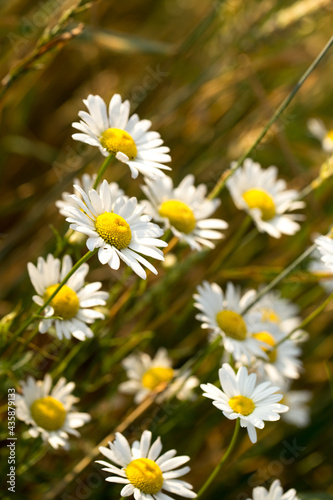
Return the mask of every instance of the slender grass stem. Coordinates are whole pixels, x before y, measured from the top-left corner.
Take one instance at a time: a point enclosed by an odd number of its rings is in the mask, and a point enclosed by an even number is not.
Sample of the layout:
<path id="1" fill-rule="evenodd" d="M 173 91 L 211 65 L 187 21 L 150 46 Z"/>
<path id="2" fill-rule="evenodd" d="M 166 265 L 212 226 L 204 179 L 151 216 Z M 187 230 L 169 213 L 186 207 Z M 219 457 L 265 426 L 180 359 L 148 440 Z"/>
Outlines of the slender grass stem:
<path id="1" fill-rule="evenodd" d="M 10 343 L 26 330 L 26 329 L 44 310 L 61 289 L 67 282 L 72 275 L 80 268 L 82 264 L 89 260 L 97 251 L 97 249 L 87 252 L 73 267 L 60 283 L 54 292 L 48 298 L 43 305 L 39 307 L 36 312 L 32 314 L 10 338 Z M 29 342 L 33 339 L 32 335 L 29 339 Z"/>
<path id="2" fill-rule="evenodd" d="M 106 170 L 110 164 L 113 158 L 114 158 L 113 154 L 110 154 L 105 160 L 101 166 L 99 170 L 95 181 L 93 187 L 95 190 L 102 179 L 102 178 Z"/>
<path id="3" fill-rule="evenodd" d="M 273 280 L 256 295 L 253 300 L 241 313 L 243 315 L 247 313 L 261 298 L 271 290 L 279 283 L 314 251 L 316 247 L 316 244 L 314 244 L 305 251 L 296 259 L 283 271 Z"/>
<path id="4" fill-rule="evenodd" d="M 34 465 L 45 455 L 49 448 L 48 446 L 44 445 L 39 448 L 31 457 L 27 462 L 21 465 L 18 469 L 17 473 L 19 476 L 26 472 L 30 467 Z"/>
<path id="5" fill-rule="evenodd" d="M 16 355 L 21 353 L 31 341 L 38 332 L 38 327 L 36 327 L 32 332 L 30 336 L 23 342 L 22 343 L 20 347 L 16 350 Z"/>
<path id="6" fill-rule="evenodd" d="M 219 472 L 221 468 L 231 453 L 236 443 L 240 426 L 240 421 L 241 420 L 237 419 L 233 435 L 231 441 L 227 450 L 216 467 L 215 468 L 204 484 L 201 488 L 198 493 L 197 498 L 200 498 L 202 495 L 212 483 Z"/>
<path id="7" fill-rule="evenodd" d="M 312 321 L 322 312 L 324 311 L 327 306 L 333 299 L 333 291 L 325 300 L 325 301 L 319 306 L 310 314 L 296 327 L 287 335 L 281 340 L 277 343 L 275 347 L 277 347 L 292 336 L 293 333 L 304 328 Z"/>
<path id="8" fill-rule="evenodd" d="M 286 109 L 311 73 L 317 66 L 326 54 L 333 44 L 333 35 L 316 58 L 298 81 L 292 90 L 278 108 L 264 127 L 255 141 L 252 145 L 238 160 L 233 166 L 232 168 L 222 173 L 215 186 L 209 195 L 209 199 L 214 199 L 219 195 L 226 185 L 227 181 L 242 164 L 245 159 L 250 156 L 265 136 L 271 127 L 278 119 Z"/>
<path id="9" fill-rule="evenodd" d="M 252 221 L 251 217 L 247 214 L 239 226 L 233 237 L 226 241 L 223 247 L 219 256 L 219 261 L 214 264 L 209 270 L 209 274 L 215 272 L 220 268 L 221 264 L 226 262 L 229 258 L 229 257 L 233 255 L 242 244 L 241 240 L 246 233 Z"/>
<path id="10" fill-rule="evenodd" d="M 72 359 L 76 357 L 81 348 L 82 344 L 83 345 L 82 341 L 71 348 L 67 354 L 63 359 L 61 359 L 59 364 L 52 370 L 51 375 L 54 380 L 57 376 L 58 376 L 65 371 L 66 367 L 69 366 Z"/>

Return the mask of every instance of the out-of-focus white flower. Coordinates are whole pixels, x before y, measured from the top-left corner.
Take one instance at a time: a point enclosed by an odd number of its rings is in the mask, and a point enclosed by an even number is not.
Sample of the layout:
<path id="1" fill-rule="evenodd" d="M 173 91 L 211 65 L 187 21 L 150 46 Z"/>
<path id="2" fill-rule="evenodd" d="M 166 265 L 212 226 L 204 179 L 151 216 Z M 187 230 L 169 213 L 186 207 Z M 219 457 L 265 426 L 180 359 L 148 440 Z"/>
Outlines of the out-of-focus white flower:
<path id="1" fill-rule="evenodd" d="M 333 130 L 328 130 L 325 125 L 323 121 L 319 119 L 311 118 L 313 119 L 309 119 L 307 123 L 308 129 L 312 135 L 320 141 L 323 149 L 325 152 L 330 154 L 333 153 Z"/>
<path id="2" fill-rule="evenodd" d="M 52 381 L 51 375 L 47 374 L 43 380 L 36 381 L 33 377 L 28 377 L 26 382 L 21 382 L 22 390 L 22 395 L 17 395 L 17 417 L 25 422 L 26 424 L 31 425 L 29 432 L 31 436 L 37 438 L 40 434 L 44 441 L 48 441 L 53 448 L 63 447 L 68 450 L 68 433 L 78 437 L 80 434 L 76 429 L 90 421 L 90 415 L 86 413 L 77 413 L 72 405 L 80 400 L 71 394 L 76 385 L 73 382 L 67 383 L 65 379 L 61 378 L 51 391 Z"/>
<path id="3" fill-rule="evenodd" d="M 302 201 L 298 201 L 299 193 L 295 190 L 286 190 L 287 185 L 285 181 L 281 179 L 277 179 L 278 171 L 277 167 L 273 166 L 263 169 L 260 164 L 248 158 L 244 162 L 243 166 L 238 169 L 227 181 L 227 186 L 235 204 L 238 209 L 247 211 L 251 216 L 260 232 L 265 232 L 275 238 L 280 238 L 282 234 L 293 235 L 300 229 L 300 225 L 295 221 L 304 219 L 303 215 L 295 214 L 290 214 L 289 212 L 303 208 L 306 204 Z"/>
<path id="4" fill-rule="evenodd" d="M 249 362 L 252 356 L 263 356 L 262 348 L 264 345 L 260 341 L 253 337 L 252 333 L 259 331 L 261 327 L 261 312 L 249 310 L 246 314 L 242 315 L 242 310 L 246 309 L 247 305 L 251 303 L 256 294 L 255 290 L 251 290 L 242 295 L 239 287 L 235 287 L 230 281 L 227 284 L 225 293 L 216 283 L 209 283 L 205 281 L 197 287 L 198 293 L 194 295 L 195 303 L 195 307 L 201 311 L 196 317 L 202 324 L 202 328 L 212 330 L 210 341 L 214 341 L 220 335 L 221 341 L 227 351 L 232 354 L 235 360 L 242 360 Z"/>
<path id="5" fill-rule="evenodd" d="M 188 373 L 178 375 L 178 371 L 172 368 L 172 362 L 167 353 L 166 349 L 160 348 L 153 359 L 148 354 L 141 352 L 129 356 L 123 360 L 122 364 L 127 372 L 128 380 L 120 384 L 119 389 L 122 392 L 135 395 L 134 399 L 136 403 L 142 402 L 144 398 L 152 392 L 162 390 L 164 391 L 162 400 L 175 396 L 180 400 L 193 399 L 193 389 L 199 385 L 199 380 Z"/>
<path id="6" fill-rule="evenodd" d="M 323 279 L 319 280 L 320 285 L 325 289 L 327 293 L 333 293 L 333 269 L 330 269 L 329 266 L 324 263 L 321 258 L 321 254 L 319 250 L 315 250 L 311 255 L 312 259 L 310 262 L 309 267 L 310 272 L 318 274 L 322 273 L 326 275 L 332 274 L 332 279 L 328 278 Z M 333 261 L 333 256 L 332 259 Z"/>
<path id="7" fill-rule="evenodd" d="M 264 360 L 257 357 L 254 361 L 254 368 L 260 379 L 268 380 L 280 387 L 286 384 L 286 380 L 295 379 L 299 378 L 302 367 L 302 362 L 299 358 L 302 352 L 299 346 L 290 338 L 285 340 L 286 334 L 279 329 L 277 325 L 266 323 L 263 330 L 252 335 L 263 343 L 262 349 L 266 355 Z"/>
<path id="8" fill-rule="evenodd" d="M 282 414 L 282 420 L 286 421 L 287 423 L 295 426 L 300 428 L 304 428 L 308 426 L 310 422 L 310 408 L 308 404 L 312 397 L 312 392 L 305 390 L 296 390 L 290 391 L 287 386 L 285 389 L 281 389 L 284 394 L 282 402 L 289 407 L 289 412 Z"/>
<path id="9" fill-rule="evenodd" d="M 84 263 L 68 280 L 44 310 L 45 319 L 42 319 L 39 325 L 39 331 L 44 334 L 54 325 L 57 335 L 59 339 L 65 338 L 69 339 L 72 336 L 80 340 L 85 340 L 86 338 L 93 337 L 93 332 L 88 325 L 94 323 L 96 319 L 104 319 L 104 314 L 92 308 L 98 306 L 104 306 L 109 296 L 107 292 L 99 291 L 102 285 L 100 282 L 96 282 L 84 285 L 85 278 L 89 271 L 88 263 Z M 44 301 L 53 294 L 61 282 L 73 267 L 71 256 L 65 255 L 61 265 L 60 260 L 49 254 L 45 260 L 41 257 L 38 258 L 37 267 L 28 262 L 28 272 L 32 283 L 37 293 L 33 298 L 34 302 L 41 306 L 46 302 Z M 59 318 L 47 319 L 52 316 L 56 316 Z"/>
<path id="10" fill-rule="evenodd" d="M 320 253 L 322 262 L 324 263 L 328 270 L 333 271 L 333 241 L 330 237 L 326 236 L 320 236 L 315 239 L 315 243 L 319 252 Z"/>
<path id="11" fill-rule="evenodd" d="M 261 319 L 262 322 L 270 322 L 276 325 L 284 332 L 288 334 L 300 324 L 301 320 L 299 316 L 299 307 L 286 298 L 282 298 L 278 292 L 273 291 L 266 294 L 253 306 L 253 310 L 260 312 L 262 316 Z"/>
<path id="12" fill-rule="evenodd" d="M 298 500 L 297 494 L 295 489 L 291 489 L 284 493 L 279 480 L 275 480 L 272 484 L 269 490 L 261 486 L 254 488 L 252 494 L 253 500 Z M 251 498 L 246 500 L 252 500 Z"/>
<path id="13" fill-rule="evenodd" d="M 167 176 L 153 180 L 145 179 L 146 185 L 141 186 L 143 191 L 149 200 L 149 202 L 142 201 L 146 206 L 146 213 L 152 216 L 155 221 L 164 223 L 165 228 L 170 228 L 175 236 L 187 243 L 193 250 L 199 250 L 204 246 L 211 248 L 215 247 L 213 241 L 221 239 L 223 236 L 220 231 L 225 229 L 229 226 L 226 222 L 220 219 L 213 219 L 209 218 L 220 204 L 219 200 L 209 200 L 206 196 L 207 187 L 203 184 L 195 188 L 194 181 L 194 176 L 190 174 L 185 177 L 176 189 L 174 188 L 172 179 Z"/>

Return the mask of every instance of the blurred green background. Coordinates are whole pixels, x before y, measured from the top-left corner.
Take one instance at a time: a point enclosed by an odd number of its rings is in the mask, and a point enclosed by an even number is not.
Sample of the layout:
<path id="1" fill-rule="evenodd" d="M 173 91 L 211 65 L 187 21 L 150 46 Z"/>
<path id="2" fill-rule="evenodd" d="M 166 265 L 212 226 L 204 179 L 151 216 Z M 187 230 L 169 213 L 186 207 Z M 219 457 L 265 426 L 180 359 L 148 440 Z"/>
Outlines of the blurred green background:
<path id="1" fill-rule="evenodd" d="M 69 226 L 58 213 L 54 203 L 65 189 L 71 191 L 72 179 L 84 171 L 95 173 L 103 160 L 98 151 L 71 140 L 71 126 L 89 93 L 101 95 L 107 103 L 115 92 L 130 100 L 132 112 L 136 111 L 141 118 L 149 118 L 172 152 L 172 175 L 176 185 L 190 171 L 211 190 L 222 172 L 252 144 L 264 125 L 332 35 L 333 1 L 324 0 L 281 1 L 133 0 L 123 1 L 2 0 L 0 4 L 1 63 L 0 254 L 1 261 L 0 317 L 17 308 L 30 307 L 32 291 L 26 272 L 27 263 L 56 250 L 54 230 L 63 235 Z M 192 254 L 184 247 L 176 247 L 177 265 L 169 269 L 160 268 L 158 278 L 150 277 L 146 285 L 92 261 L 89 279 L 102 281 L 105 289 L 111 289 L 113 304 L 109 319 L 97 337 L 82 344 L 72 340 L 66 344 L 38 335 L 25 360 L 13 366 L 11 356 L 1 362 L 4 392 L 30 373 L 40 379 L 47 370 L 77 382 L 75 394 L 81 398 L 79 409 L 91 413 L 92 422 L 81 429 L 82 438 L 71 440 L 71 452 L 50 452 L 34 465 L 24 467 L 41 446 L 39 441 L 25 439 L 26 424 L 17 421 L 18 442 L 17 455 L 22 474 L 17 480 L 17 499 L 119 499 L 120 487 L 103 482 L 98 468 L 90 466 L 59 494 L 55 490 L 66 474 L 134 408 L 131 398 L 117 395 L 117 385 L 126 378 L 119 361 L 136 346 L 153 354 L 159 346 L 166 346 L 178 367 L 206 343 L 207 337 L 194 317 L 192 295 L 203 278 L 224 285 L 228 279 L 253 289 L 269 281 L 309 245 L 313 234 L 326 232 L 331 226 L 333 181 L 329 179 L 316 192 L 307 197 L 306 222 L 295 236 L 274 240 L 262 233 L 242 244 L 234 237 L 245 216 L 235 208 L 226 189 L 221 195 L 222 203 L 216 214 L 230 223 L 225 240 L 212 252 Z M 307 492 L 306 500 L 327 499 L 316 492 L 333 492 L 332 425 L 333 414 L 328 372 L 333 353 L 332 329 L 333 315 L 330 306 L 308 329 L 311 337 L 304 347 L 305 372 L 293 388 L 313 390 L 311 425 L 301 430 L 280 422 L 269 424 L 259 434 L 259 443 L 252 447 L 244 431 L 235 453 L 205 497 L 211 500 L 250 498 L 253 486 L 269 486 L 272 479 L 279 478 L 284 488 Z M 252 156 L 265 167 L 275 164 L 291 188 L 303 189 L 316 177 L 326 156 L 317 140 L 310 136 L 306 125 L 308 118 L 320 117 L 329 129 L 333 127 L 332 56 L 330 52 L 302 87 L 292 103 Z M 146 426 L 162 438 L 165 449 L 176 447 L 180 454 L 190 454 L 192 471 L 188 478 L 197 491 L 219 459 L 230 439 L 233 426 L 199 394 L 196 403 L 172 403 L 151 409 L 132 425 L 127 435 L 135 438 Z M 285 280 L 279 288 L 282 294 L 300 305 L 303 318 L 325 299 L 325 292 L 302 267 Z M 133 182 L 125 165 L 116 162 L 106 178 L 119 182 L 125 193 L 142 197 L 139 180 Z M 200 366 L 198 376 L 204 381 L 214 381 L 222 352 L 214 352 Z M 123 286 L 132 293 L 129 300 L 122 305 Z M 0 455 L 6 469 L 7 451 L 4 447 Z M 81 255 L 81 248 L 72 248 L 74 259 Z"/>

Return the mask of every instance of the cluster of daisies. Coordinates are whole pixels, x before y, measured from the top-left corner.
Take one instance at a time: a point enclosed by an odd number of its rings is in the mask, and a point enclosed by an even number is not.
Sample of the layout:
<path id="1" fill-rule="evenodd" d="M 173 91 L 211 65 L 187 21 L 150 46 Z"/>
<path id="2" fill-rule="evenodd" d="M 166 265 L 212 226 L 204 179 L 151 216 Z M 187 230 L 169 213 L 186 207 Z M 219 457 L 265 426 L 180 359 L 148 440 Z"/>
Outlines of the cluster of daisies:
<path id="1" fill-rule="evenodd" d="M 232 359 L 232 363 L 238 370 L 236 375 L 230 364 L 224 362 L 219 372 L 219 378 L 223 391 L 211 384 L 202 385 L 206 397 L 213 399 L 215 406 L 222 410 L 223 414 L 231 419 L 240 418 L 241 427 L 247 427 L 251 441 L 256 442 L 256 428 L 264 428 L 264 420 L 277 420 L 280 412 L 288 423 L 301 427 L 307 426 L 310 418 L 307 404 L 312 396 L 309 391 L 290 391 L 292 382 L 299 377 L 302 371 L 301 352 L 300 344 L 307 338 L 307 334 L 297 328 L 301 321 L 298 315 L 298 307 L 287 300 L 282 298 L 275 292 L 268 293 L 256 302 L 256 293 L 253 289 L 242 293 L 241 289 L 228 282 L 224 292 L 217 283 L 202 282 L 194 296 L 195 306 L 199 311 L 196 317 L 201 323 L 202 329 L 208 329 L 210 341 L 220 344 L 224 347 L 223 361 Z"/>
<path id="2" fill-rule="evenodd" d="M 163 261 L 167 242 L 162 238 L 166 230 L 192 249 L 213 248 L 228 227 L 224 220 L 212 217 L 221 202 L 208 198 L 205 184 L 196 186 L 194 176 L 189 174 L 175 187 L 172 179 L 166 175 L 171 157 L 158 132 L 150 130 L 151 122 L 130 114 L 130 105 L 117 94 L 112 97 L 108 108 L 101 97 L 90 95 L 84 102 L 88 110 L 79 112 L 80 122 L 72 123 L 75 130 L 74 139 L 99 148 L 102 155 L 128 165 L 133 179 L 142 173 L 144 180 L 141 189 L 147 199 L 139 201 L 134 197 L 128 197 L 117 183 L 100 179 L 98 175 L 85 174 L 74 182 L 73 193 L 66 192 L 56 204 L 60 212 L 67 220 L 72 235 L 80 235 L 90 252 L 96 252 L 100 263 L 118 271 L 122 262 L 141 278 L 146 279 L 147 271 L 158 274 L 151 260 Z M 230 282 L 224 291 L 215 283 L 202 282 L 194 296 L 196 308 L 200 311 L 197 318 L 210 333 L 210 342 L 218 340 L 225 350 L 218 376 L 223 390 L 209 383 L 200 385 L 204 394 L 228 419 L 239 419 L 241 427 L 246 427 L 251 441 L 257 442 L 256 429 L 263 429 L 265 421 L 276 421 L 282 413 L 287 421 L 299 426 L 306 426 L 309 420 L 308 402 L 311 395 L 306 391 L 290 391 L 291 383 L 300 376 L 302 369 L 300 345 L 307 335 L 297 329 L 300 322 L 297 307 L 275 294 L 268 294 L 257 302 L 254 289 L 243 293 Z M 28 272 L 36 294 L 32 299 L 41 307 L 48 301 L 39 324 L 39 332 L 55 335 L 60 339 L 75 338 L 82 341 L 93 336 L 93 323 L 104 318 L 108 297 L 100 282 L 85 283 L 90 268 L 85 262 L 74 273 L 72 258 L 66 254 L 62 260 L 50 254 L 45 258 L 39 257 L 36 265 L 28 263 Z M 108 448 L 103 447 L 99 450 L 111 462 L 97 461 L 110 476 L 105 480 L 124 485 L 120 494 L 124 497 L 134 495 L 135 500 L 171 500 L 170 493 L 185 498 L 196 498 L 192 485 L 178 478 L 189 473 L 188 456 L 176 457 L 176 449 L 163 452 L 160 437 L 152 443 L 152 433 L 144 431 L 140 440 L 131 444 L 118 432 Z M 296 190 L 287 190 L 285 181 L 278 179 L 278 170 L 274 166 L 264 169 L 250 158 L 228 179 L 227 186 L 237 208 L 249 214 L 260 232 L 265 232 L 274 238 L 297 233 L 302 216 L 293 212 L 304 207 Z M 47 374 L 43 380 L 35 381 L 31 376 L 22 385 L 22 394 L 18 398 L 18 417 L 31 426 L 29 433 L 34 437 L 40 436 L 54 448 L 68 447 L 68 434 L 78 435 L 77 429 L 90 420 L 89 414 L 77 412 L 74 405 L 78 400 L 72 393 L 75 386 L 61 378 L 52 389 L 52 378 Z M 181 400 L 194 400 L 199 380 L 188 371 L 174 369 L 167 351 L 161 347 L 153 358 L 143 352 L 132 354 L 122 362 L 127 378 L 119 387 L 120 392 L 133 395 L 137 405 L 152 394 L 162 400 L 175 397 Z M 279 482 L 275 481 L 269 490 L 254 488 L 253 499 L 296 500 L 294 489 L 284 494 Z M 319 237 L 317 241 L 325 263 L 333 267 L 333 243 L 329 237 Z M 67 282 L 55 293 L 67 276 Z"/>

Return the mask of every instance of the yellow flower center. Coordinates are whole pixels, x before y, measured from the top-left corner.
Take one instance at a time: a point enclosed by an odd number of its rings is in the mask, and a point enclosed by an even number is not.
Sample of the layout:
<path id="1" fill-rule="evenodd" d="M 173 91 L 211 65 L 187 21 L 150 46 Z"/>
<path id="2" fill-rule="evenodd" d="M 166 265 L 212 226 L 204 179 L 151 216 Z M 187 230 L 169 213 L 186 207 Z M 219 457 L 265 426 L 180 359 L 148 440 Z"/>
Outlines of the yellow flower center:
<path id="1" fill-rule="evenodd" d="M 56 431 L 62 427 L 66 417 L 66 411 L 62 403 L 56 399 L 50 396 L 46 396 L 46 397 L 35 400 L 32 404 L 30 409 L 32 417 L 38 426 L 48 431 Z"/>
<path id="2" fill-rule="evenodd" d="M 264 332 L 260 332 L 253 334 L 253 337 L 260 341 L 261 341 L 268 345 L 268 347 L 262 346 L 262 350 L 267 353 L 268 356 L 271 363 L 275 363 L 277 356 L 277 352 L 275 348 L 276 342 L 274 338 L 270 333 L 263 331 Z"/>
<path id="3" fill-rule="evenodd" d="M 103 147 L 110 153 L 115 155 L 119 152 L 126 154 L 131 161 L 136 157 L 137 153 L 137 148 L 135 143 L 133 139 L 129 133 L 124 130 L 115 128 L 110 128 L 103 132 L 100 138 L 100 141 Z"/>
<path id="4" fill-rule="evenodd" d="M 192 210 L 184 203 L 180 201 L 176 200 L 169 200 L 162 203 L 159 209 L 159 213 L 161 217 L 164 217 L 169 219 L 171 225 L 175 227 L 179 231 L 183 233 L 188 234 L 192 232 L 195 227 L 196 221 Z"/>
<path id="5" fill-rule="evenodd" d="M 246 325 L 241 315 L 233 311 L 227 310 L 222 310 L 217 314 L 216 319 L 218 325 L 225 334 L 230 337 L 236 340 L 243 341 L 246 337 L 247 332 Z"/>
<path id="6" fill-rule="evenodd" d="M 252 399 L 246 397 L 241 395 L 237 396 L 233 396 L 229 401 L 229 405 L 232 409 L 235 412 L 240 414 L 244 416 L 248 416 L 249 415 L 254 411 L 255 407 L 255 405 Z"/>
<path id="7" fill-rule="evenodd" d="M 148 389 L 153 390 L 159 386 L 163 382 L 167 383 L 173 378 L 174 374 L 174 369 L 167 367 L 153 367 L 145 372 L 142 378 L 142 385 Z"/>
<path id="8" fill-rule="evenodd" d="M 280 319 L 273 309 L 265 308 L 264 308 L 261 310 L 262 314 L 262 321 L 264 322 L 268 321 L 270 322 L 279 323 L 280 321 Z"/>
<path id="9" fill-rule="evenodd" d="M 113 213 L 105 212 L 97 217 L 95 223 L 95 227 L 98 234 L 102 237 L 104 241 L 114 246 L 119 250 L 126 248 L 130 244 L 132 237 L 131 229 L 129 225 L 125 219 L 118 215 Z"/>
<path id="10" fill-rule="evenodd" d="M 54 315 L 63 318 L 64 320 L 68 320 L 74 317 L 77 313 L 79 309 L 80 305 L 79 299 L 77 295 L 71 288 L 66 285 L 64 285 L 50 303 L 54 310 Z M 59 284 L 48 286 L 44 295 L 44 299 L 46 300 L 52 295 L 59 285 Z"/>
<path id="11" fill-rule="evenodd" d="M 243 198 L 247 204 L 250 209 L 260 209 L 262 215 L 262 219 L 265 221 L 272 219 L 276 215 L 275 204 L 273 198 L 265 191 L 261 189 L 251 189 L 243 193 Z"/>
<path id="12" fill-rule="evenodd" d="M 153 461 L 149 459 L 145 458 L 142 458 L 131 461 L 125 470 L 126 475 L 131 484 L 142 492 L 150 495 L 157 494 L 161 490 L 163 483 L 163 479 L 162 472 L 159 466 Z"/>
<path id="13" fill-rule="evenodd" d="M 325 138 L 325 139 L 329 139 L 329 140 L 333 141 L 333 130 L 330 130 L 326 133 Z"/>

